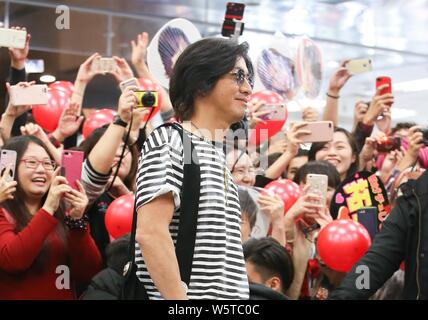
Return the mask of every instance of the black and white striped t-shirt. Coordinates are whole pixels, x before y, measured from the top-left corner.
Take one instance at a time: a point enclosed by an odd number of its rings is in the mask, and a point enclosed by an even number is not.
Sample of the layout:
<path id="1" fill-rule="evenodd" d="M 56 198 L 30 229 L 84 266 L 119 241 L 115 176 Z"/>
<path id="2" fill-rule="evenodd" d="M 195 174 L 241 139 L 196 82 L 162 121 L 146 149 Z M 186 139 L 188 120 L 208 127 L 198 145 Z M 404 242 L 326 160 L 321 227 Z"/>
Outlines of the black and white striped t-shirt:
<path id="1" fill-rule="evenodd" d="M 191 138 L 196 150 L 199 161 L 201 176 L 201 186 L 194 255 L 190 281 L 187 294 L 190 299 L 249 299 L 249 290 L 240 234 L 241 215 L 237 188 L 232 179 L 231 172 L 227 169 L 228 182 L 225 188 L 223 170 L 225 161 L 223 151 L 210 143 L 184 130 Z M 183 146 L 179 132 L 171 127 L 160 127 L 153 132 L 144 144 L 139 164 L 137 180 L 137 209 L 157 197 L 168 192 L 172 192 L 174 199 L 175 211 L 169 229 L 175 245 L 180 213 L 180 197 L 183 175 Z M 138 267 L 137 276 L 144 284 L 150 299 L 162 299 L 147 271 L 138 243 L 136 243 L 136 262 Z M 225 202 L 225 189 L 227 190 L 227 206 Z"/>

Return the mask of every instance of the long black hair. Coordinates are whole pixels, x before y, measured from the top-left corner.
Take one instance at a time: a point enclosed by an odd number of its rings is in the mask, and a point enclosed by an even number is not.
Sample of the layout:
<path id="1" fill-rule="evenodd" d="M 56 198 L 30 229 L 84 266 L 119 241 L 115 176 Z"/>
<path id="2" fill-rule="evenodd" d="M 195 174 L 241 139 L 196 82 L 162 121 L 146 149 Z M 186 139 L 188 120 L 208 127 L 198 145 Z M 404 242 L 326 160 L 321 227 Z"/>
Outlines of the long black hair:
<path id="1" fill-rule="evenodd" d="M 254 76 L 253 67 L 250 59 L 248 55 L 248 45 L 246 42 L 239 44 L 230 39 L 216 38 L 207 38 L 198 41 L 188 46 L 178 58 L 171 75 L 169 89 L 170 98 L 178 120 L 189 120 L 194 111 L 194 101 L 196 97 L 206 95 L 213 89 L 219 78 L 231 71 L 234 67 L 238 58 L 241 57 L 244 59 L 251 78 Z"/>

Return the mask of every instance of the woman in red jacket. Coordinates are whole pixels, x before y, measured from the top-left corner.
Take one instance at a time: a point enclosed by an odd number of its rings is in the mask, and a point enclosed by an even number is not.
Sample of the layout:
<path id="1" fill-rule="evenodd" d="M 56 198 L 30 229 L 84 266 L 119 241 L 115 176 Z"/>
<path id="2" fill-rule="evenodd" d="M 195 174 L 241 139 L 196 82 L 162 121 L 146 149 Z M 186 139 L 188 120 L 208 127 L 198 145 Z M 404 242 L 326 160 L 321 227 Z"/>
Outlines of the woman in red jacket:
<path id="1" fill-rule="evenodd" d="M 21 136 L 10 139 L 2 149 L 15 150 L 17 154 L 15 179 L 17 183 L 4 181 L 4 177 L 0 177 L 0 199 L 5 199 L 0 204 L 0 299 L 76 299 L 75 284 L 89 284 L 91 277 L 101 270 L 101 257 L 87 227 L 87 218 L 84 214 L 88 199 L 80 182 L 78 191 L 71 188 L 64 177 L 58 176 L 59 168 L 55 170 L 56 165 L 44 144 L 38 139 L 32 136 Z"/>

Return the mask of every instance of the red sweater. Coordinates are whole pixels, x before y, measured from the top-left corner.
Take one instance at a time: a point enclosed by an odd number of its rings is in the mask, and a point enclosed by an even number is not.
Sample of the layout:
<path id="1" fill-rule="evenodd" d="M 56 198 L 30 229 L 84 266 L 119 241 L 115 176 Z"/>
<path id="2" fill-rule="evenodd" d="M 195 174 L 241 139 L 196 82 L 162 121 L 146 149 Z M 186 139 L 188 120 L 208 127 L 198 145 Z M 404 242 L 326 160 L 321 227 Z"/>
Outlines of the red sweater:
<path id="1" fill-rule="evenodd" d="M 0 299 L 75 299 L 74 283 L 88 283 L 95 274 L 101 270 L 102 263 L 100 254 L 88 230 L 84 231 L 78 230 L 70 230 L 67 247 L 61 239 L 55 229 L 59 221 L 44 210 L 40 209 L 25 228 L 17 234 L 14 230 L 14 222 L 7 218 L 4 209 L 0 209 Z M 46 264 L 41 268 L 34 268 L 32 264 L 40 253 L 45 241 L 47 241 Z M 56 283 L 64 285 L 67 274 L 64 267 L 56 268 L 61 265 L 68 267 L 70 278 L 70 288 L 58 289 Z"/>

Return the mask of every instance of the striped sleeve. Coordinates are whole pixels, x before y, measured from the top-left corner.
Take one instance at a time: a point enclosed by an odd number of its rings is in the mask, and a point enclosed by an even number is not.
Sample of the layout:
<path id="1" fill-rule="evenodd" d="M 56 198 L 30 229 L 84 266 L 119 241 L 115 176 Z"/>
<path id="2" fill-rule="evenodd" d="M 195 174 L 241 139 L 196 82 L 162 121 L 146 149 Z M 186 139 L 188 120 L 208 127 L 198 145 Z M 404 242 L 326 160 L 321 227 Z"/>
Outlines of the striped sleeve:
<path id="1" fill-rule="evenodd" d="M 160 127 L 152 132 L 150 136 L 144 144 L 138 166 L 137 183 L 137 191 L 136 195 L 137 199 L 137 210 L 154 199 L 171 191 L 173 196 L 175 209 L 176 211 L 180 206 L 180 197 L 183 175 L 183 149 L 181 139 L 177 131 L 169 127 Z"/>
<path id="2" fill-rule="evenodd" d="M 81 182 L 86 192 L 88 199 L 90 205 L 103 193 L 106 186 L 111 175 L 111 171 L 107 174 L 103 174 L 99 173 L 93 168 L 88 159 L 86 159 L 82 167 Z"/>

